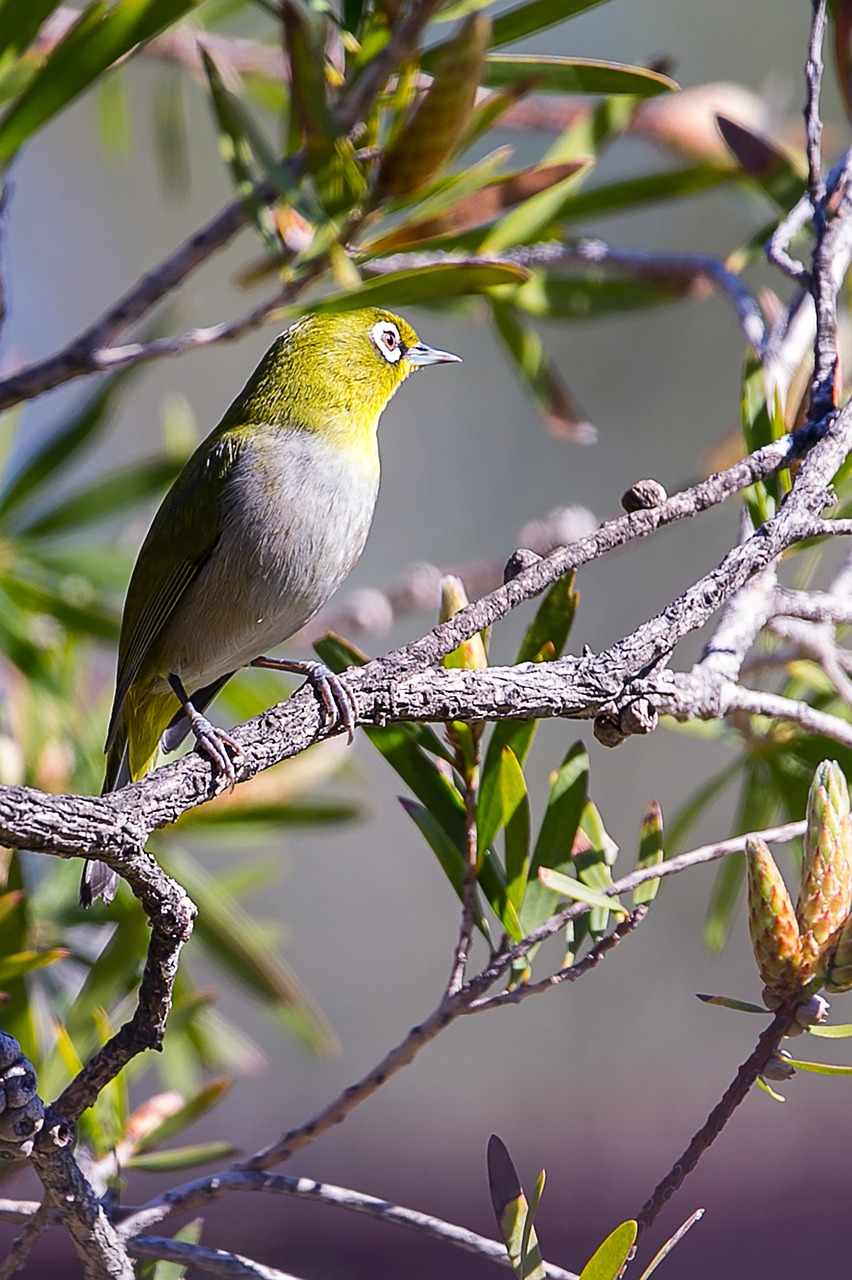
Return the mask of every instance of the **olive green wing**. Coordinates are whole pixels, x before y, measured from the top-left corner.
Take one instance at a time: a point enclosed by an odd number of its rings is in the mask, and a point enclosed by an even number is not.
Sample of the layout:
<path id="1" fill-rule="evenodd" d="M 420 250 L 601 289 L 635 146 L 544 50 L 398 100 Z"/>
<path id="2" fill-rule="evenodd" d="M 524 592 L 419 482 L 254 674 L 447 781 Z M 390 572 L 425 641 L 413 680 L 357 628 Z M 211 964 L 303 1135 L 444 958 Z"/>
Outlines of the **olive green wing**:
<path id="1" fill-rule="evenodd" d="M 115 740 L 127 693 L 144 668 L 148 655 L 185 592 L 197 577 L 215 549 L 221 533 L 223 490 L 240 454 L 240 439 L 236 432 L 208 436 L 188 461 L 159 507 L 138 556 L 128 588 L 122 620 L 115 696 L 105 748 L 109 752 Z"/>

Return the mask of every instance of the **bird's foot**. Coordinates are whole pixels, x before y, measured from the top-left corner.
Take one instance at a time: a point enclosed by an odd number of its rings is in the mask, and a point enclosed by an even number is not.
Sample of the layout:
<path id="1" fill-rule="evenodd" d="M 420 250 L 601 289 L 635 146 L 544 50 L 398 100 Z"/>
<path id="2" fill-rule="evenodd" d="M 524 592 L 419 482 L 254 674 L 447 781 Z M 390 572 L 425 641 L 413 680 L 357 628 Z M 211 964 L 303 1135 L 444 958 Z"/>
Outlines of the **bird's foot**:
<path id="1" fill-rule="evenodd" d="M 226 778 L 230 791 L 233 791 L 236 784 L 236 765 L 244 760 L 244 754 L 234 739 L 222 729 L 214 725 L 205 717 L 193 709 L 189 716 L 190 726 L 198 747 L 211 761 L 215 770 Z"/>
<path id="2" fill-rule="evenodd" d="M 260 657 L 252 661 L 252 666 L 278 670 L 304 675 L 315 690 L 322 703 L 325 715 L 325 728 L 334 728 L 340 725 L 346 730 L 349 743 L 353 743 L 358 711 L 355 695 L 348 684 L 324 663 L 318 660 L 300 661 Z"/>

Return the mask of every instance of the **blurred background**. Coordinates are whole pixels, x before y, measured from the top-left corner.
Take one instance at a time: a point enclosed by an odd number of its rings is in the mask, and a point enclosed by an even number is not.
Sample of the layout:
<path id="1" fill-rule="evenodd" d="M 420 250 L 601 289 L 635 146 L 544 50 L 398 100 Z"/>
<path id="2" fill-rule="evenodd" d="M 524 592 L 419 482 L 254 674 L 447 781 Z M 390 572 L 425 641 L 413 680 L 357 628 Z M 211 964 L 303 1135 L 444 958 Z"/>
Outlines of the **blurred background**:
<path id="1" fill-rule="evenodd" d="M 356 1188 L 494 1235 L 485 1172 L 485 1144 L 493 1131 L 505 1140 L 528 1188 L 545 1167 L 548 1185 L 536 1224 L 545 1257 L 577 1272 L 605 1234 L 639 1208 L 721 1094 L 755 1040 L 758 1022 L 698 1003 L 697 990 L 757 999 L 759 989 L 742 912 L 725 951 L 713 955 L 701 940 L 713 868 L 666 881 L 654 907 L 655 924 L 640 931 L 580 983 L 510 1009 L 459 1021 L 373 1099 L 286 1167 L 286 1172 Z M 341 593 L 392 583 L 414 562 L 506 561 L 522 526 L 560 506 L 582 503 L 598 520 L 618 514 L 620 493 L 640 477 L 654 476 L 671 492 L 699 477 L 706 453 L 738 422 L 743 339 L 726 299 L 717 296 L 601 319 L 538 326 L 548 351 L 599 437 L 591 447 L 549 435 L 486 325 L 431 308 L 407 313 L 424 340 L 460 353 L 463 365 L 417 377 L 393 402 L 381 423 L 383 486 L 368 549 Z M 197 981 L 222 987 L 219 1009 L 262 1046 L 267 1060 L 257 1076 L 242 1079 L 193 1136 L 224 1136 L 246 1153 L 308 1117 L 368 1069 L 436 1004 L 447 976 L 459 918 L 456 900 L 396 799 L 401 784 L 360 735 L 328 782 L 326 791 L 360 801 L 358 820 L 275 839 L 278 876 L 244 906 L 284 925 L 286 956 L 335 1029 L 338 1053 L 313 1057 L 222 980 L 190 943 L 186 958 Z M 104 155 L 96 104 L 88 97 L 64 113 L 27 148 L 15 166 L 3 233 L 8 313 L 3 336 L 6 366 L 53 352 L 230 197 L 208 111 L 200 93 L 188 97 L 188 160 L 183 193 L 165 189 L 155 150 L 154 98 L 169 70 L 138 59 L 128 72 L 133 139 L 129 155 Z M 655 1247 L 698 1205 L 708 1213 L 663 1267 L 667 1276 L 838 1275 L 848 1247 L 843 1216 L 847 1136 L 839 1082 L 799 1075 L 781 1109 L 756 1091 L 653 1230 Z M 707 5 L 671 0 L 615 0 L 538 39 L 537 51 L 646 63 L 663 55 L 681 86 L 730 80 L 758 94 L 798 140 L 809 7 L 754 0 L 747 12 L 732 0 Z M 287 1201 L 232 1197 L 218 1203 L 203 1238 L 314 1280 L 487 1275 L 493 1264 L 341 1211 Z M 607 752 L 583 723 L 542 725 L 529 771 L 535 804 L 544 801 L 548 775 L 577 737 L 589 743 L 593 795 L 630 866 L 644 806 L 654 797 L 667 815 L 733 754 L 722 741 L 668 727 Z M 733 505 L 676 527 L 580 572 L 581 605 L 569 646 L 600 649 L 624 635 L 717 561 L 735 538 L 738 514 Z M 182 396 L 203 434 L 212 427 L 273 337 L 268 328 L 242 340 L 149 365 L 138 373 L 84 475 L 159 451 L 162 419 Z M 578 228 L 624 246 L 725 254 L 767 218 L 766 210 L 740 189 L 724 189 Z M 183 287 L 169 314 L 169 332 L 228 319 L 246 307 L 233 278 L 258 252 L 248 231 Z M 27 454 L 82 392 L 73 383 L 26 406 L 15 448 Z M 600 181 L 646 171 L 652 143 L 635 137 L 619 141 L 601 165 Z M 43 1238 L 23 1275 L 49 1277 L 77 1274 L 57 1235 Z M 435 619 L 426 613 L 401 618 L 389 634 L 352 638 L 374 653 L 421 634 Z M 716 804 L 689 838 L 689 846 L 730 833 L 733 800 Z M 522 611 L 493 634 L 492 661 L 510 661 L 531 611 Z M 845 123 L 829 76 L 825 107 L 829 156 L 846 144 Z M 509 132 L 488 141 L 513 145 L 518 163 L 532 163 L 549 139 Z M 209 871 L 237 864 L 247 851 L 222 839 L 202 852 Z M 103 533 L 135 551 L 147 527 L 148 511 L 126 528 Z M 125 1195 L 136 1204 L 169 1182 L 137 1173 Z M 680 670 L 700 649 L 700 635 L 675 655 Z M 25 1174 L 2 1194 L 36 1194 Z M 101 658 L 104 690 L 112 681 L 112 653 Z"/>

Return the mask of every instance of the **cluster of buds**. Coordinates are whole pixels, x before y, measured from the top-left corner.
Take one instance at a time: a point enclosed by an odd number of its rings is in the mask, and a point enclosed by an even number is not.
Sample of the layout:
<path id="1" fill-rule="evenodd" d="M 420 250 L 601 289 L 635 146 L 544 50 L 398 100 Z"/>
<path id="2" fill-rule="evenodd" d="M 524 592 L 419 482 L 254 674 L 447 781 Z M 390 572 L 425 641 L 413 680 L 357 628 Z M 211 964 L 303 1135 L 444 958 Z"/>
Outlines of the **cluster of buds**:
<path id="1" fill-rule="evenodd" d="M 823 986 L 830 992 L 852 989 L 852 820 L 846 780 L 837 762 L 825 761 L 818 766 L 809 793 L 800 890 L 795 909 L 782 877 L 765 843 L 757 837 L 747 840 L 749 925 L 755 958 L 766 987 L 764 997 L 770 1008 L 802 991 Z"/>
<path id="2" fill-rule="evenodd" d="M 44 1106 L 37 1093 L 37 1079 L 34 1067 L 22 1054 L 19 1043 L 10 1035 L 0 1031 L 0 1160 L 10 1160 L 31 1155 L 36 1135 L 44 1125 Z"/>

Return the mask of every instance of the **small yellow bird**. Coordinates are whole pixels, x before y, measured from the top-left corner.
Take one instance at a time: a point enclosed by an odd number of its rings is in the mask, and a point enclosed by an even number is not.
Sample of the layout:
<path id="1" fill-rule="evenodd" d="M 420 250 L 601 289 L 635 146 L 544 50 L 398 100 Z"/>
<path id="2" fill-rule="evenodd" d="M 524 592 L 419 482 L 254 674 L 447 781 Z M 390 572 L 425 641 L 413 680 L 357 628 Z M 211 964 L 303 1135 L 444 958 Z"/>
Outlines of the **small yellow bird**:
<path id="1" fill-rule="evenodd" d="M 104 794 L 146 774 L 160 747 L 173 751 L 190 729 L 216 769 L 233 782 L 239 749 L 231 737 L 205 719 L 204 710 L 237 669 L 250 664 L 304 674 L 315 685 L 330 723 L 342 722 L 352 739 L 354 710 L 351 692 L 323 663 L 289 661 L 262 656 L 297 632 L 333 594 L 362 553 L 374 512 L 380 476 L 377 429 L 381 414 L 400 384 L 419 366 L 458 361 L 458 356 L 422 344 L 408 322 L 385 310 L 370 308 L 338 314 L 308 314 L 277 338 L 219 424 L 188 460 L 157 511 L 131 575 L 120 632 L 116 690 L 107 739 Z M 85 864 L 80 902 L 114 898 L 119 876 L 101 862 Z"/>

